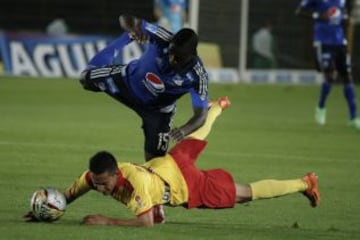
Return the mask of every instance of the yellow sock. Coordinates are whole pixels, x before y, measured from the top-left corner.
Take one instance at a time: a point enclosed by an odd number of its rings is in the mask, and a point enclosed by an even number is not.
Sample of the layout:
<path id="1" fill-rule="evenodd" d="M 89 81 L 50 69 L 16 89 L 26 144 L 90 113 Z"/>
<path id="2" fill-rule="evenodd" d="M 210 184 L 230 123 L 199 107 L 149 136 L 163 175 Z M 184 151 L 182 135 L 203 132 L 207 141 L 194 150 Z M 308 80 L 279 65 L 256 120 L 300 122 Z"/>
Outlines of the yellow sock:
<path id="1" fill-rule="evenodd" d="M 254 200 L 259 199 L 272 198 L 281 196 L 297 192 L 301 192 L 306 190 L 307 188 L 307 184 L 301 179 L 295 179 L 293 180 L 263 180 L 256 182 L 250 184 L 250 185 L 252 192 L 252 199 Z"/>
<path id="2" fill-rule="evenodd" d="M 209 109 L 207 118 L 204 124 L 199 128 L 195 131 L 186 137 L 188 137 L 193 138 L 201 140 L 204 140 L 210 132 L 211 129 L 213 124 L 218 116 L 221 114 L 222 110 L 219 104 L 217 103 L 218 102 L 214 103 L 210 109 Z"/>

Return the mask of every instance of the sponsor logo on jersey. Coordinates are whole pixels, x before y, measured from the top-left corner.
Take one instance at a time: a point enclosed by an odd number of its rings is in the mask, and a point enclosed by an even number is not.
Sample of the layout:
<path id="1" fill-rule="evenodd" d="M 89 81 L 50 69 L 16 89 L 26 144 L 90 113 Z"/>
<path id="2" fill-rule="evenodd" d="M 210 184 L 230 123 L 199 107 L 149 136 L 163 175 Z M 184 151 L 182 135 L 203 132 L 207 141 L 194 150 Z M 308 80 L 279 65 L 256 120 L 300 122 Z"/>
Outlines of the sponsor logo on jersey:
<path id="1" fill-rule="evenodd" d="M 156 74 L 149 72 L 148 72 L 145 77 L 145 79 L 144 83 L 146 87 L 152 94 L 157 95 L 157 93 L 160 93 L 165 91 L 165 86 L 162 80 Z"/>

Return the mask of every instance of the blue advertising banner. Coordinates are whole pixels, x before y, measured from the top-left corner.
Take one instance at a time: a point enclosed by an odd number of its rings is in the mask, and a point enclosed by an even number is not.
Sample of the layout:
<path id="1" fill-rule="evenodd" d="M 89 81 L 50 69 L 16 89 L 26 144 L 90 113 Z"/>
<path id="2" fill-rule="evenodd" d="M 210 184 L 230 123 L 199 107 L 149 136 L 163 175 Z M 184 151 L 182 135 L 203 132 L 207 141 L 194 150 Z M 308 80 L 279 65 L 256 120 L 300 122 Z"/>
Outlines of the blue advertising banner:
<path id="1" fill-rule="evenodd" d="M 53 36 L 45 34 L 21 33 L 4 31 L 0 33 L 0 73 L 18 76 L 47 77 L 65 77 L 78 78 L 82 70 L 86 68 L 87 64 L 93 57 L 98 52 L 115 39 L 107 36 L 91 36 L 75 35 Z M 207 68 L 207 69 L 209 75 L 210 81 L 222 83 L 236 83 L 240 82 L 257 83 L 314 84 L 322 81 L 321 75 L 314 71 L 288 70 L 276 70 L 264 71 L 250 70 L 240 77 L 236 68 Z M 121 49 L 116 49 L 116 63 L 125 64 L 134 59 L 140 57 L 144 49 L 134 41 Z M 203 53 L 199 52 L 200 56 Z"/>
<path id="2" fill-rule="evenodd" d="M 0 32 L 0 50 L 3 63 L 3 70 L 6 74 L 26 76 L 63 77 L 78 77 L 80 72 L 85 68 L 88 61 L 99 51 L 105 47 L 113 38 L 102 36 L 79 36 L 75 35 L 53 36 L 42 34 L 6 32 Z"/>

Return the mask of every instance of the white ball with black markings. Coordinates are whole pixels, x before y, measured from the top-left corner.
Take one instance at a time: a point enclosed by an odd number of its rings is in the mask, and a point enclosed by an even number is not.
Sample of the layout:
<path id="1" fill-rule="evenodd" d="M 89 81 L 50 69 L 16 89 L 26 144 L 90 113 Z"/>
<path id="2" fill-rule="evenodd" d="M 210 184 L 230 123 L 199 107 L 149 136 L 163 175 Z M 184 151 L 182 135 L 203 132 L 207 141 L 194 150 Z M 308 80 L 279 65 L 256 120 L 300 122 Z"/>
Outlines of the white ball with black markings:
<path id="1" fill-rule="evenodd" d="M 65 213 L 66 207 L 66 199 L 64 195 L 56 189 L 50 187 L 46 187 L 48 188 L 43 188 L 34 192 L 31 199 L 30 203 L 30 207 L 33 214 L 39 221 L 48 222 L 52 222 L 57 220 Z"/>

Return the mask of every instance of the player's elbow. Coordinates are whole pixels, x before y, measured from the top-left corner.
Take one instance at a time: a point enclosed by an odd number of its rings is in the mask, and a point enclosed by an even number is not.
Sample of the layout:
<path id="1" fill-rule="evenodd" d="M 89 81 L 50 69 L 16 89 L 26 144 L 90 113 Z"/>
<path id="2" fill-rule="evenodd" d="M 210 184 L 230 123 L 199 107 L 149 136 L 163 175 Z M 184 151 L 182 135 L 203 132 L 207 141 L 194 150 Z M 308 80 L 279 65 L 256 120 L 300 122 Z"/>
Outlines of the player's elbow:
<path id="1" fill-rule="evenodd" d="M 145 227 L 149 228 L 154 226 L 154 219 L 152 210 L 137 216 L 137 218 L 135 222 L 135 225 L 139 227 Z"/>
<path id="2" fill-rule="evenodd" d="M 154 226 L 154 224 L 152 221 L 151 223 L 149 222 L 145 223 L 141 226 L 143 227 L 150 228 Z"/>

